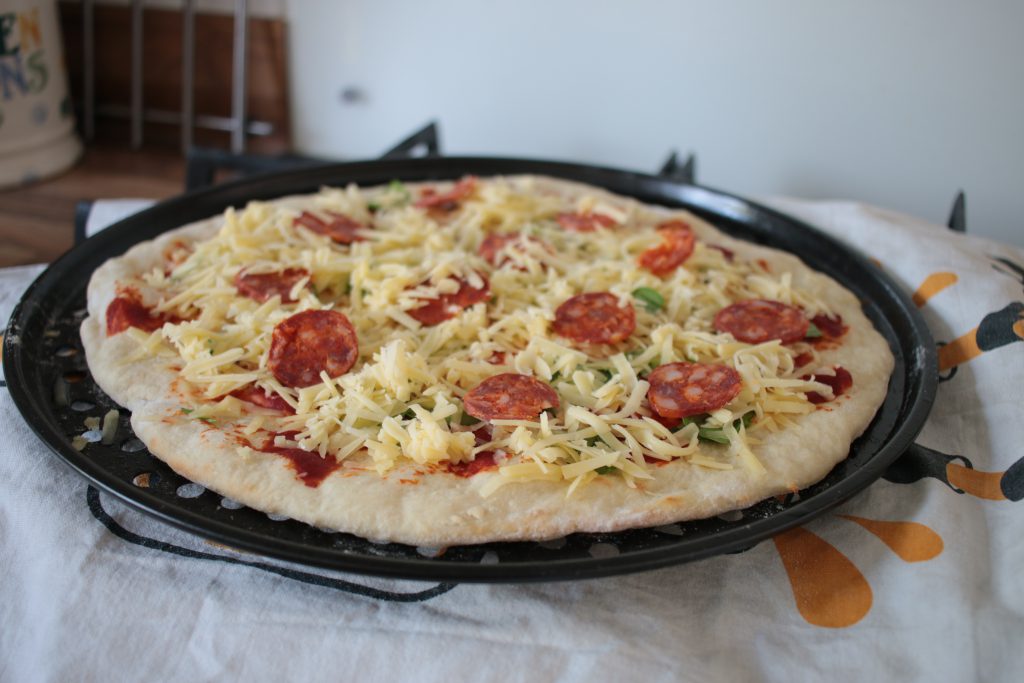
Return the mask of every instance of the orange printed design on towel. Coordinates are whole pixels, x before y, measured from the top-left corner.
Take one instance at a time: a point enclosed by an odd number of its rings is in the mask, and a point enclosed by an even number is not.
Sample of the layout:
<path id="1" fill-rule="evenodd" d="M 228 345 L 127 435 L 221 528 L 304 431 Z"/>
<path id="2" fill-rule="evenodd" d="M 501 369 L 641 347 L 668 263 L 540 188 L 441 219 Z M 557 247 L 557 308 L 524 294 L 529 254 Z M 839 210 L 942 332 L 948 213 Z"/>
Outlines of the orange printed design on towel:
<path id="1" fill-rule="evenodd" d="M 943 540 L 935 531 L 922 524 L 906 521 L 888 521 L 874 520 L 851 515 L 839 515 L 840 517 L 851 521 L 861 526 L 884 542 L 890 549 L 906 562 L 917 562 L 926 561 L 938 556 L 944 548 Z"/>
<path id="2" fill-rule="evenodd" d="M 773 540 L 789 578 L 798 610 L 807 622 L 817 626 L 835 628 L 848 627 L 860 621 L 870 610 L 873 600 L 872 590 L 864 576 L 848 558 L 828 542 L 799 526 L 777 536 Z"/>
<path id="3" fill-rule="evenodd" d="M 890 467 L 884 476 L 888 480 L 896 483 L 909 484 L 926 477 L 938 479 L 958 493 L 966 493 L 981 499 L 995 501 L 1016 501 L 1024 499 L 1024 458 L 1020 458 L 1003 472 L 977 471 L 965 456 L 945 454 L 914 443 L 909 451 Z M 1024 302 L 1016 301 L 984 316 L 977 326 L 948 343 L 941 344 L 938 350 L 938 362 L 941 382 L 953 379 L 960 365 L 991 351 L 1010 346 L 1024 339 Z M 914 302 L 920 307 L 940 292 L 956 284 L 959 278 L 953 273 L 943 271 L 929 275 L 914 294 Z M 992 257 L 992 266 L 998 273 L 1009 276 L 1024 286 L 1024 267 L 1004 257 Z"/>
<path id="4" fill-rule="evenodd" d="M 954 284 L 958 281 L 957 274 L 950 272 L 938 272 L 929 275 L 919 287 L 913 295 L 913 302 L 919 307 L 924 306 L 927 301 L 936 295 Z"/>
<path id="5" fill-rule="evenodd" d="M 797 527 L 772 538 L 789 579 L 798 611 L 805 620 L 812 625 L 829 628 L 849 627 L 861 621 L 869 612 L 873 603 L 873 592 L 867 579 L 850 559 L 827 541 L 802 527 Z M 944 545 L 940 536 L 927 526 L 914 522 L 874 520 L 847 515 L 839 517 L 852 521 L 877 537 L 899 557 L 906 562 L 920 562 L 932 559 L 942 552 Z"/>
<path id="6" fill-rule="evenodd" d="M 1006 472 L 990 472 L 977 470 L 972 467 L 967 467 L 962 464 L 950 461 L 946 466 L 946 475 L 950 485 L 956 489 L 981 499 L 992 500 L 1008 500 L 1002 486 Z"/>

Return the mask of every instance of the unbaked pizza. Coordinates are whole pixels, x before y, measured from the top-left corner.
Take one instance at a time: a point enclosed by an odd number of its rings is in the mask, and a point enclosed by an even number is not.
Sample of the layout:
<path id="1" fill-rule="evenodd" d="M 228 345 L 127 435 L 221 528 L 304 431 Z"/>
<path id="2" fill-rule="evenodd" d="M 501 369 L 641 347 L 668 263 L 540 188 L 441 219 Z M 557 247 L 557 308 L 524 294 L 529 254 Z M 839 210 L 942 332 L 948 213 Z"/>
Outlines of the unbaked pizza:
<path id="1" fill-rule="evenodd" d="M 131 412 L 132 427 L 151 452 L 184 476 L 249 507 L 373 539 L 434 546 L 518 539 L 542 540 L 576 532 L 605 532 L 712 516 L 811 485 L 842 460 L 884 399 L 894 358 L 852 293 L 787 253 L 733 239 L 691 213 L 644 204 L 597 188 L 544 177 L 511 176 L 366 188 L 325 188 L 316 194 L 252 203 L 141 244 L 97 269 L 88 289 L 89 315 L 81 329 L 91 372 L 101 388 Z"/>

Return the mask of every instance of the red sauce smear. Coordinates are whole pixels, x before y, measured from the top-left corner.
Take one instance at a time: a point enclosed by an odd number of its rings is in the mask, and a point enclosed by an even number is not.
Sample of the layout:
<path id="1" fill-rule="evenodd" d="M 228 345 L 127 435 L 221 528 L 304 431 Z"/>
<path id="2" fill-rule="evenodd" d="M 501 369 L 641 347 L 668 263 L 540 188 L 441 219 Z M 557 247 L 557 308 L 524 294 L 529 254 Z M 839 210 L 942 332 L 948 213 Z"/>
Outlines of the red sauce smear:
<path id="1" fill-rule="evenodd" d="M 848 327 L 844 325 L 841 315 L 829 316 L 824 314 L 820 314 L 813 317 L 811 321 L 822 333 L 822 337 L 831 340 L 839 339 L 847 333 Z"/>
<path id="2" fill-rule="evenodd" d="M 299 448 L 275 446 L 274 441 L 278 435 L 293 440 L 298 432 L 283 432 L 271 434 L 262 446 L 255 449 L 260 451 L 279 455 L 287 459 L 291 467 L 296 473 L 298 479 L 308 487 L 315 488 L 329 475 L 340 468 L 340 463 L 331 455 L 322 458 L 319 453 L 306 451 Z"/>
<path id="3" fill-rule="evenodd" d="M 610 229 L 616 225 L 615 220 L 607 215 L 595 213 L 561 213 L 556 216 L 556 220 L 563 229 L 575 232 L 592 232 L 601 227 Z"/>
<path id="4" fill-rule="evenodd" d="M 838 366 L 834 366 L 835 376 L 821 375 L 805 375 L 802 379 L 812 379 L 817 382 L 831 386 L 835 399 L 844 394 L 853 386 L 853 380 L 852 376 L 844 367 Z M 827 402 L 831 400 L 816 392 L 807 392 L 806 396 L 811 403 L 815 404 L 819 404 Z"/>
<path id="5" fill-rule="evenodd" d="M 486 362 L 497 365 L 503 365 L 507 364 L 509 354 L 504 351 L 495 351 L 487 358 Z"/>
<path id="6" fill-rule="evenodd" d="M 708 247 L 716 250 L 722 253 L 727 262 L 733 262 L 735 257 L 735 252 L 728 248 L 718 245 L 709 244 Z"/>
<path id="7" fill-rule="evenodd" d="M 112 300 L 106 309 L 106 329 L 108 337 L 121 333 L 130 327 L 137 328 L 147 332 L 152 332 L 159 329 L 166 323 L 180 323 L 182 319 L 174 315 L 154 313 L 142 303 L 140 295 L 132 289 L 127 288 L 120 290 L 119 295 Z"/>
<path id="8" fill-rule="evenodd" d="M 804 367 L 812 362 L 814 358 L 814 354 L 809 351 L 804 351 L 796 356 L 794 359 L 794 364 L 795 368 L 800 368 Z"/>
<path id="9" fill-rule="evenodd" d="M 281 411 L 287 414 L 294 414 L 294 409 L 282 398 L 278 395 L 264 392 L 254 384 L 250 384 L 229 393 L 230 395 L 241 400 L 258 406 L 264 408 Z"/>
<path id="10" fill-rule="evenodd" d="M 168 276 L 190 256 L 192 250 L 190 246 L 181 240 L 176 240 L 169 245 L 163 252 L 163 259 L 166 264 L 164 270 L 165 276 Z"/>
<path id="11" fill-rule="evenodd" d="M 497 468 L 494 451 L 483 451 L 478 453 L 473 461 L 458 463 L 447 463 L 447 470 L 454 475 L 466 478 L 471 477 L 481 472 Z"/>

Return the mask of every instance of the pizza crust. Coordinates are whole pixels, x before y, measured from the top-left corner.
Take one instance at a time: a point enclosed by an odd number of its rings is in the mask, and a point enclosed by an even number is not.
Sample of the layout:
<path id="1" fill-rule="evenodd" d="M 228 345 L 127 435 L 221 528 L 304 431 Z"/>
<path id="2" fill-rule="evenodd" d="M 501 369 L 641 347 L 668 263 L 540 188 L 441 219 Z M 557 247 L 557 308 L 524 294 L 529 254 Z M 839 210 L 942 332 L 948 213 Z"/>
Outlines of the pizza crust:
<path id="1" fill-rule="evenodd" d="M 216 217 L 172 231 L 107 262 L 95 272 L 88 289 L 88 316 L 80 330 L 91 373 L 99 386 L 118 403 L 132 411 L 131 426 L 150 451 L 184 477 L 250 507 L 299 520 L 321 528 L 343 530 L 366 538 L 429 546 L 557 538 L 573 532 L 608 532 L 707 517 L 751 505 L 769 497 L 799 490 L 824 478 L 848 454 L 851 442 L 865 430 L 884 399 L 894 360 L 886 342 L 866 318 L 855 296 L 826 275 L 812 271 L 793 255 L 735 239 L 705 225 L 697 228 L 698 238 L 729 248 L 741 259 L 764 259 L 775 272 L 791 271 L 798 286 L 813 289 L 822 301 L 842 317 L 849 329 L 840 347 L 818 353 L 823 365 L 841 364 L 853 375 L 855 384 L 846 396 L 798 419 L 792 428 L 763 435 L 756 455 L 767 471 L 761 475 L 741 466 L 727 471 L 708 469 L 677 460 L 651 469 L 655 477 L 629 489 L 621 477 L 598 477 L 566 498 L 566 482 L 528 481 L 508 485 L 483 498 L 479 490 L 497 471 L 486 471 L 465 479 L 436 467 L 403 464 L 380 477 L 365 454 L 353 456 L 315 488 L 303 484 L 283 457 L 238 446 L 238 434 L 181 418 L 182 394 L 177 376 L 165 357 L 126 362 L 139 348 L 127 335 L 105 336 L 105 310 L 117 293 L 117 283 L 161 265 L 163 252 L 176 241 L 202 240 L 215 234 L 223 219 Z M 588 186 L 545 178 L 533 180 L 541 190 L 573 196 L 583 191 L 605 195 L 621 203 L 623 199 Z M 302 206 L 307 198 L 289 197 L 278 201 L 290 206 Z M 657 213 L 672 214 L 668 209 L 645 207 Z"/>

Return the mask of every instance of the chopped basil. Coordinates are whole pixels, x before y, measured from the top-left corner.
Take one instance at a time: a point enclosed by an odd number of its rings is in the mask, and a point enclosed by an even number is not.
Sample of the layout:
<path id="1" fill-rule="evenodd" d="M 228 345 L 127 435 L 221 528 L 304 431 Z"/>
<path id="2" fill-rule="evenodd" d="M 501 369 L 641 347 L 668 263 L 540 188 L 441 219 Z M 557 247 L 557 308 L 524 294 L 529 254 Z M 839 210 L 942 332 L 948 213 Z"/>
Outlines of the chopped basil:
<path id="1" fill-rule="evenodd" d="M 603 466 L 597 468 L 594 470 L 597 474 L 602 475 L 612 474 L 618 470 L 613 466 Z"/>
<path id="2" fill-rule="evenodd" d="M 413 409 L 410 408 L 401 413 L 402 418 L 407 420 L 415 418 L 415 413 Z"/>
<path id="3" fill-rule="evenodd" d="M 596 368 L 597 372 L 603 377 L 605 382 L 611 381 L 613 374 L 610 370 L 603 368 Z"/>
<path id="4" fill-rule="evenodd" d="M 216 425 L 216 421 L 214 418 L 210 417 L 199 417 L 195 419 L 197 419 L 208 424 L 212 425 Z"/>
<path id="5" fill-rule="evenodd" d="M 812 321 L 809 325 L 805 338 L 818 338 L 823 336 L 822 332 Z"/>
<path id="6" fill-rule="evenodd" d="M 594 447 L 598 444 L 603 442 L 602 441 L 599 436 L 595 436 L 591 437 L 587 437 L 586 442 L 587 446 Z"/>
<path id="7" fill-rule="evenodd" d="M 663 296 L 657 291 L 648 287 L 639 287 L 632 292 L 634 298 L 644 303 L 648 312 L 654 313 L 663 308 L 665 304 Z"/>
<path id="8" fill-rule="evenodd" d="M 181 407 L 181 412 L 186 415 L 188 415 L 195 411 L 193 409 Z"/>
<path id="9" fill-rule="evenodd" d="M 376 212 L 380 210 L 381 206 L 380 204 L 376 202 L 371 201 L 367 203 L 367 209 L 371 212 Z"/>
<path id="10" fill-rule="evenodd" d="M 460 424 L 464 426 L 469 426 L 474 425 L 480 422 L 477 418 L 467 413 L 463 412 L 460 418 Z"/>

